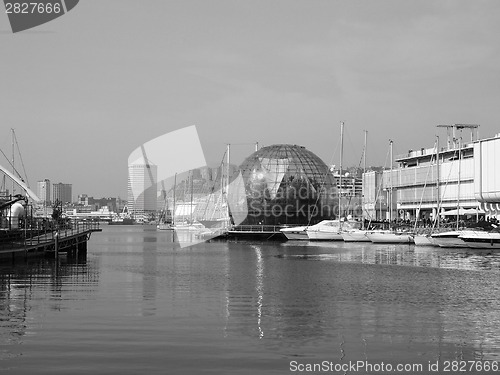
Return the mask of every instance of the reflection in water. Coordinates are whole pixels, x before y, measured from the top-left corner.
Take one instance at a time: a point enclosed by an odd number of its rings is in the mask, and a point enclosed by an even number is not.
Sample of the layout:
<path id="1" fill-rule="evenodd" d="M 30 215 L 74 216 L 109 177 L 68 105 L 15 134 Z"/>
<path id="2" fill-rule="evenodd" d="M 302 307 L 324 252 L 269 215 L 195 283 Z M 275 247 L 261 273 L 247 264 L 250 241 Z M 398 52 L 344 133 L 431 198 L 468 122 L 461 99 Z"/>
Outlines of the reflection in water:
<path id="1" fill-rule="evenodd" d="M 39 318 L 40 314 L 63 311 L 67 301 L 74 301 L 86 299 L 92 294 L 99 277 L 93 263 L 88 264 L 85 260 L 62 257 L 59 261 L 42 259 L 35 260 L 29 259 L 28 263 L 23 263 L 10 266 L 4 266 L 0 268 L 0 345 L 22 344 L 25 337 L 38 334 L 36 328 L 40 325 Z M 0 351 L 0 360 L 12 356 L 18 356 L 9 350 Z"/>
<path id="2" fill-rule="evenodd" d="M 142 312 L 143 316 L 154 315 L 156 310 L 157 279 L 157 248 L 155 247 L 143 246 L 143 255 L 142 290 L 143 301 L 142 306 Z M 154 241 L 147 241 L 156 243 L 156 236 Z"/>
<path id="3" fill-rule="evenodd" d="M 263 292 L 264 294 L 263 285 L 263 276 L 264 268 L 261 250 L 260 246 L 252 246 L 255 251 L 256 257 L 256 282 L 257 304 L 257 324 L 259 332 L 259 339 L 261 339 L 265 336 L 261 326 L 262 313 L 263 299 Z"/>
<path id="4" fill-rule="evenodd" d="M 450 249 L 420 246 L 416 247 L 412 245 L 388 245 L 364 243 L 322 242 L 309 242 L 303 245 L 299 242 L 290 241 L 281 245 L 285 248 L 303 249 L 303 254 L 294 254 L 297 258 L 301 256 L 343 262 L 413 266 L 476 270 L 480 269 L 493 270 L 500 270 L 500 252 L 461 248 Z"/>
<path id="5" fill-rule="evenodd" d="M 384 342 L 390 344 L 390 358 L 411 358 L 408 354 L 408 347 L 414 355 L 424 356 L 430 354 L 440 360 L 462 358 L 499 360 L 500 338 L 500 318 L 496 312 L 500 305 L 496 297 L 500 290 L 497 281 L 499 274 L 500 254 L 466 249 L 444 249 L 407 246 L 360 244 L 299 244 L 290 242 L 282 245 L 284 251 L 277 255 L 278 259 L 326 265 L 330 268 L 335 278 L 342 277 L 345 290 L 331 295 L 341 295 L 344 304 L 356 304 L 348 309 L 351 325 L 350 338 L 356 330 L 369 355 L 373 355 L 373 348 L 370 344 Z M 345 328 L 346 319 L 341 321 Z"/>
<path id="6" fill-rule="evenodd" d="M 173 242 L 171 231 L 156 231 L 140 226 L 105 227 L 103 233 L 93 234 L 86 263 L 63 259 L 57 264 L 52 260 L 32 260 L 27 264 L 0 267 L 0 365 L 11 373 L 58 373 L 87 374 L 92 370 L 113 374 L 156 373 L 200 373 L 209 369 L 218 374 L 289 373 L 288 361 L 316 362 L 326 360 L 336 363 L 361 360 L 410 363 L 444 360 L 500 360 L 499 299 L 500 254 L 460 249 L 443 249 L 388 245 L 288 242 L 283 244 L 216 242 L 182 248 Z"/>

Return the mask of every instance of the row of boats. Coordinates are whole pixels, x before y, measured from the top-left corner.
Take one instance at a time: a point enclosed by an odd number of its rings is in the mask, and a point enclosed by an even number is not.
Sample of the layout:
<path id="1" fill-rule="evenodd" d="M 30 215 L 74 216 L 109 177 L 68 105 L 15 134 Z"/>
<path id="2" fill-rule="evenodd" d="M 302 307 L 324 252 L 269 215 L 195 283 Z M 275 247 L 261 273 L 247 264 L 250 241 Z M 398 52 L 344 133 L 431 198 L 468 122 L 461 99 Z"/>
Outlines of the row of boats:
<path id="1" fill-rule="evenodd" d="M 335 220 L 325 220 L 315 225 L 283 228 L 280 231 L 290 240 L 331 241 L 358 242 L 386 243 L 399 244 L 407 243 L 419 246 L 458 247 L 464 247 L 488 249 L 500 249 L 500 233 L 496 231 L 472 230 L 468 229 L 464 230 L 444 231 L 439 233 L 429 234 L 419 234 L 406 231 L 388 230 L 369 230 L 361 229 L 361 223 Z"/>

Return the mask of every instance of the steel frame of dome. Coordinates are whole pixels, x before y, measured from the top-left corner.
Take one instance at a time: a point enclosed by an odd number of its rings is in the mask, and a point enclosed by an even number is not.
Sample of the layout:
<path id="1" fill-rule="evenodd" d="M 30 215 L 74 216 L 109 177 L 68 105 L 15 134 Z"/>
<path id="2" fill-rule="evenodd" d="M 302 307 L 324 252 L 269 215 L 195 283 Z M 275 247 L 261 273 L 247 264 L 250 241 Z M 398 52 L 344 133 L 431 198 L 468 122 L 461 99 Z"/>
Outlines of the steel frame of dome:
<path id="1" fill-rule="evenodd" d="M 302 225 L 313 224 L 326 219 L 334 219 L 337 205 L 337 191 L 333 176 L 328 167 L 319 157 L 302 146 L 282 144 L 262 148 L 246 158 L 239 168 L 244 181 L 248 212 L 246 219 L 241 225 Z"/>

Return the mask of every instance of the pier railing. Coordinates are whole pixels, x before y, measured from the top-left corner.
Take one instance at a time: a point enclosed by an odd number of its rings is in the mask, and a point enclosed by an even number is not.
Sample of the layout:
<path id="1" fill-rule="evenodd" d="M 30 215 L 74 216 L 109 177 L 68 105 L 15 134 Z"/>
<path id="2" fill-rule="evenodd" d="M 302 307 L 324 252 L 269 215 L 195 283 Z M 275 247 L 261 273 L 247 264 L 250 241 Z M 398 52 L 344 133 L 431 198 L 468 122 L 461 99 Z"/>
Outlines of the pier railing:
<path id="1" fill-rule="evenodd" d="M 89 232 L 99 230 L 99 222 L 87 222 L 83 221 L 81 222 L 74 222 L 64 223 L 64 225 L 59 225 L 53 226 L 49 225 L 46 227 L 33 227 L 25 229 L 25 245 L 29 246 L 53 240 L 58 236 L 62 238 L 68 237 L 86 232 Z"/>
<path id="2" fill-rule="evenodd" d="M 240 226 L 235 226 L 231 228 L 231 231 L 244 232 L 271 232 L 275 233 L 280 231 L 280 229 L 284 227 L 282 226 L 266 225 L 238 225 Z"/>
<path id="3" fill-rule="evenodd" d="M 98 222 L 70 221 L 59 222 L 51 220 L 37 220 L 25 221 L 22 226 L 17 228 L 0 228 L 0 258 L 5 257 L 5 254 L 14 254 L 24 252 L 26 255 L 28 251 L 43 252 L 58 245 L 66 248 L 85 243 L 85 245 L 92 232 L 101 230 Z"/>

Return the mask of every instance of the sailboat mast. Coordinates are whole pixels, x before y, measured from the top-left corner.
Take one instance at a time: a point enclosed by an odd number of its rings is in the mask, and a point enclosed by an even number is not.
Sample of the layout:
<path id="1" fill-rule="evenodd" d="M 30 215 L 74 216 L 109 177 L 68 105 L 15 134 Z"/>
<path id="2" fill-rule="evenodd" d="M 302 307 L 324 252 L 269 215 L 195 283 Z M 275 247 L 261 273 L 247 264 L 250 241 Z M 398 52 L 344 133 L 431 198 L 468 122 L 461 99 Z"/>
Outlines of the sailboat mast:
<path id="1" fill-rule="evenodd" d="M 393 200 L 393 141 L 389 139 L 390 143 L 390 181 L 389 202 L 389 221 L 392 222 L 392 218 Z"/>
<path id="2" fill-rule="evenodd" d="M 439 136 L 436 136 L 437 140 L 436 160 L 437 176 L 437 183 L 436 181 L 437 189 L 437 208 L 436 212 L 437 216 L 436 221 L 437 219 L 437 224 L 436 222 L 438 229 L 440 226 L 440 204 L 441 200 L 440 191 L 440 152 L 439 153 L 440 147 L 439 140 Z"/>
<path id="3" fill-rule="evenodd" d="M 457 195 L 457 207 L 456 226 L 456 230 L 460 229 L 459 228 L 460 201 L 460 197 L 461 169 L 461 138 L 459 138 L 458 141 L 458 174 Z"/>
<path id="4" fill-rule="evenodd" d="M 338 194 L 339 194 L 338 200 L 339 210 L 339 222 L 342 215 L 341 208 L 341 202 L 342 182 L 342 175 L 343 155 L 343 141 L 344 123 L 342 120 L 340 123 L 341 128 L 340 137 L 341 144 L 340 142 L 340 154 L 339 175 L 339 190 Z"/>
<path id="5" fill-rule="evenodd" d="M 229 214 L 230 214 L 229 209 L 230 211 L 229 202 L 229 185 L 230 175 L 229 177 L 230 169 L 230 144 L 227 144 L 227 153 L 226 180 L 226 186 L 225 191 L 226 189 L 226 195 L 227 223 L 227 227 L 229 228 L 231 221 Z"/>
<path id="6" fill-rule="evenodd" d="M 15 129 L 11 128 L 11 133 L 12 151 L 12 161 L 11 159 L 12 167 L 12 174 L 15 175 L 15 164 L 14 156 L 15 158 L 14 140 L 14 130 Z M 11 196 L 14 196 L 15 190 L 15 184 L 13 180 L 12 183 L 12 189 Z"/>
<path id="7" fill-rule="evenodd" d="M 193 221 L 193 185 L 193 172 L 192 169 L 190 175 L 191 182 L 190 191 L 191 189 L 190 202 L 190 222 L 192 225 Z"/>
<path id="8" fill-rule="evenodd" d="M 173 199 L 173 204 L 172 218 L 171 220 L 173 226 L 175 224 L 175 220 L 176 202 L 176 179 L 177 173 L 175 173 L 174 178 L 174 182 Z"/>
<path id="9" fill-rule="evenodd" d="M 229 178 L 230 170 L 230 144 L 227 144 L 227 157 L 226 176 L 226 195 L 228 195 L 229 186 L 229 182 L 230 176 Z"/>
<path id="10" fill-rule="evenodd" d="M 363 173 L 366 173 L 366 160 L 367 142 L 367 135 L 368 131 L 366 130 L 364 130 L 364 143 L 363 160 Z"/>

